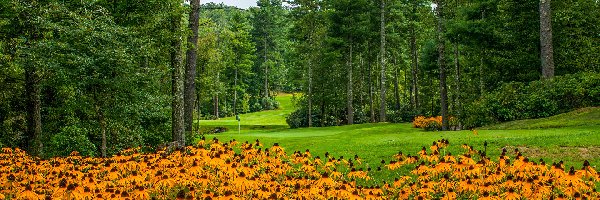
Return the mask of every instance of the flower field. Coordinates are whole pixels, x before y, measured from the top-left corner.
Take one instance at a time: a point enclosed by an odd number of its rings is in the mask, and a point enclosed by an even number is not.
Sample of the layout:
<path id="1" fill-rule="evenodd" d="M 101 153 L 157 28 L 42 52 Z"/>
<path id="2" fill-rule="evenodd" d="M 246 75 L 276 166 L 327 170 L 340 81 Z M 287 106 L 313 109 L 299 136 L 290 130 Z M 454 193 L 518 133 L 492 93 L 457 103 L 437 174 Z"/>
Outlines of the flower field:
<path id="1" fill-rule="evenodd" d="M 566 168 L 560 163 L 546 164 L 542 161 L 536 162 L 529 160 L 517 150 L 513 152 L 504 152 L 500 158 L 490 159 L 470 146 L 462 145 L 464 152 L 459 155 L 443 154 L 450 143 L 446 140 L 435 141 L 429 148 L 424 148 L 414 156 L 399 153 L 390 157 L 391 161 L 382 163 L 385 170 L 398 171 L 409 168 L 411 173 L 394 177 L 396 181 L 368 187 L 356 182 L 372 179 L 370 170 L 361 170 L 366 167 L 358 156 L 346 159 L 312 155 L 309 150 L 288 155 L 278 143 L 266 148 L 259 141 L 239 143 L 235 141 L 202 140 L 198 145 L 169 153 L 162 151 L 154 153 L 139 153 L 137 149 L 128 150 L 109 158 L 90 158 L 78 156 L 75 152 L 70 157 L 41 160 L 30 157 L 23 150 L 3 148 L 0 156 L 0 199 L 194 199 L 247 199 L 251 198 L 266 199 L 399 199 L 446 199 L 467 198 L 490 199 L 599 199 L 600 195 L 595 188 L 600 179 L 600 175 L 585 162 L 582 169 Z"/>

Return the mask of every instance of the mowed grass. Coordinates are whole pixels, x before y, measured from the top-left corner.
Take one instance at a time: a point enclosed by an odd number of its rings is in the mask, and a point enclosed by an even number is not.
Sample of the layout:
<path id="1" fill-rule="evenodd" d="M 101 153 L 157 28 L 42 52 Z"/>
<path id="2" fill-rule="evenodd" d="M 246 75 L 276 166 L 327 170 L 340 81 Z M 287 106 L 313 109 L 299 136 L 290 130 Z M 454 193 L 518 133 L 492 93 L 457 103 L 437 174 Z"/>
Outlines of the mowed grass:
<path id="1" fill-rule="evenodd" d="M 294 108 L 292 102 L 293 94 L 279 94 L 276 98 L 280 104 L 279 109 L 245 114 L 241 114 L 240 117 L 241 121 L 240 122 L 241 127 L 244 131 L 253 130 L 257 130 L 288 129 L 289 127 L 286 122 L 285 117 L 290 113 L 294 111 Z M 228 117 L 217 120 L 200 120 L 199 122 L 201 127 L 225 127 L 232 131 L 237 131 L 238 127 L 238 122 L 234 116 L 232 117 Z"/>
<path id="2" fill-rule="evenodd" d="M 389 173 L 397 173 L 384 170 L 377 172 L 376 168 L 382 166 L 381 161 L 389 162 L 393 155 L 399 152 L 415 155 L 423 147 L 429 148 L 433 142 L 442 139 L 450 140 L 450 146 L 445 153 L 460 154 L 465 152 L 459 147 L 463 144 L 468 144 L 484 152 L 495 161 L 505 147 L 509 152 L 509 156 L 514 157 L 514 149 L 518 148 L 527 157 L 536 162 L 542 159 L 547 163 L 563 161 L 567 167 L 573 166 L 580 168 L 584 160 L 588 160 L 596 169 L 600 168 L 600 123 L 576 123 L 570 122 L 565 118 L 551 118 L 530 122 L 521 122 L 517 125 L 505 127 L 514 127 L 509 130 L 477 130 L 477 135 L 472 131 L 427 132 L 420 129 L 413 128 L 410 123 L 393 124 L 389 123 L 364 124 L 334 127 L 289 129 L 284 123 L 286 114 L 292 111 L 290 99 L 290 95 L 278 97 L 283 109 L 242 115 L 242 125 L 246 127 L 241 133 L 237 133 L 237 127 L 224 133 L 207 135 L 208 140 L 215 137 L 222 141 L 236 140 L 242 142 L 246 141 L 253 142 L 258 139 L 265 147 L 269 147 L 278 142 L 290 154 L 296 151 L 310 150 L 311 154 L 323 158 L 326 151 L 337 158 L 342 156 L 347 159 L 358 155 L 364 163 L 356 168 L 373 168 L 372 175 L 376 178 L 375 182 L 388 179 L 384 177 L 391 177 Z M 205 126 L 230 126 L 238 123 L 233 119 L 226 119 L 211 121 L 200 121 Z M 547 124 L 568 124 L 560 127 L 531 129 L 538 121 Z M 586 116 L 594 116 L 600 114 L 600 109 L 591 108 Z M 517 129 L 527 124 L 533 124 L 527 129 Z M 564 116 L 577 116 L 577 113 Z M 486 141 L 488 146 L 484 147 Z"/>

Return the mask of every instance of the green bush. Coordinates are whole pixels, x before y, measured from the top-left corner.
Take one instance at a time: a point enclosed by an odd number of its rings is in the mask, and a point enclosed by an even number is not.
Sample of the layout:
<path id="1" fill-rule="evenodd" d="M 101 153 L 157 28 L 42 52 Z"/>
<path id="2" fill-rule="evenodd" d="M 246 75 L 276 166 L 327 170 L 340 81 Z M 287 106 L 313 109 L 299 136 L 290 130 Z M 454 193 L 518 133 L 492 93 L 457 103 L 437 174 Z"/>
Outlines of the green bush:
<path id="1" fill-rule="evenodd" d="M 386 114 L 386 120 L 389 122 L 395 123 L 412 122 L 416 116 L 420 115 L 421 114 L 417 111 L 411 108 L 409 104 L 407 104 L 403 106 L 398 110 L 389 110 Z"/>
<path id="2" fill-rule="evenodd" d="M 596 73 L 579 73 L 570 75 L 558 76 L 549 80 L 534 81 L 527 84 L 517 82 L 507 83 L 495 90 L 483 96 L 477 100 L 465 106 L 465 110 L 463 122 L 466 128 L 470 128 L 483 126 L 495 123 L 525 119 L 540 118 L 547 117 L 562 113 L 568 112 L 579 108 L 593 106 L 600 106 L 600 74 Z"/>
<path id="3" fill-rule="evenodd" d="M 308 114 L 307 109 L 298 109 L 296 110 L 286 117 L 286 123 L 293 129 L 295 128 L 308 127 Z M 314 116 L 313 114 L 313 125 L 321 124 L 319 123 L 314 123 L 320 121 L 315 114 Z"/>
<path id="4" fill-rule="evenodd" d="M 92 156 L 96 155 L 97 148 L 88 138 L 86 135 L 88 131 L 83 128 L 78 127 L 73 125 L 64 127 L 60 132 L 52 136 L 50 140 L 50 145 L 48 153 L 53 157 L 56 156 L 68 156 L 71 152 L 76 151 L 80 153 L 80 155 L 87 156 Z"/>
<path id="5" fill-rule="evenodd" d="M 274 110 L 279 108 L 279 102 L 273 97 L 264 97 L 261 99 L 262 107 L 265 110 Z"/>
<path id="6" fill-rule="evenodd" d="M 431 121 L 428 121 L 425 127 L 423 128 L 427 131 L 440 131 L 442 127 L 440 123 L 434 120 L 429 120 Z"/>

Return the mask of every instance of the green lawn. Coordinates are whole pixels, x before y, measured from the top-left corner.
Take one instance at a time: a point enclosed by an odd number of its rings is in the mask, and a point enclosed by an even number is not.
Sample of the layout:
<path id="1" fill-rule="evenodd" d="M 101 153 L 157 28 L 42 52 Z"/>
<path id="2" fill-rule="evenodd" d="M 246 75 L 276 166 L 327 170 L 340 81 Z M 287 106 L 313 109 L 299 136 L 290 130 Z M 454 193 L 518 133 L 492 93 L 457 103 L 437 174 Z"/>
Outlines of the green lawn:
<path id="1" fill-rule="evenodd" d="M 241 121 L 240 120 L 241 128 L 245 131 L 263 130 L 284 129 L 288 129 L 289 127 L 285 120 L 285 116 L 295 110 L 292 103 L 293 94 L 282 94 L 278 96 L 276 98 L 280 103 L 279 109 L 245 114 L 240 115 Z M 238 123 L 235 117 L 228 117 L 226 118 L 222 118 L 218 120 L 200 120 L 199 122 L 201 126 L 206 127 L 225 127 L 233 131 L 237 132 L 238 127 Z"/>
<path id="2" fill-rule="evenodd" d="M 516 125 L 502 125 L 491 127 L 485 130 L 478 130 L 478 134 L 474 135 L 472 131 L 426 132 L 420 129 L 412 128 L 410 123 L 393 124 L 389 123 L 364 124 L 334 127 L 289 129 L 285 123 L 285 115 L 293 110 L 290 100 L 292 95 L 277 97 L 282 104 L 282 109 L 274 111 L 267 111 L 242 115 L 243 130 L 238 134 L 237 129 L 237 123 L 232 117 L 213 121 L 200 121 L 201 126 L 221 126 L 236 127 L 227 132 L 213 135 L 207 135 L 208 139 L 215 137 L 222 141 L 226 141 L 234 139 L 242 142 L 259 140 L 268 147 L 277 142 L 289 152 L 310 150 L 313 156 L 319 155 L 323 156 L 327 152 L 337 157 L 351 158 L 358 154 L 364 161 L 364 168 L 370 167 L 374 169 L 381 165 L 381 160 L 389 161 L 392 155 L 400 151 L 414 155 L 424 146 L 429 147 L 433 141 L 441 139 L 449 139 L 451 146 L 448 151 L 456 155 L 463 152 L 459 145 L 465 143 L 471 145 L 480 150 L 484 149 L 483 142 L 488 141 L 487 154 L 493 158 L 498 157 L 503 148 L 507 148 L 511 153 L 514 148 L 519 148 L 524 155 L 537 162 L 541 157 L 548 163 L 557 162 L 563 160 L 567 166 L 581 167 L 584 160 L 589 160 L 594 167 L 600 168 L 600 125 L 598 116 L 600 109 L 596 108 L 590 108 L 582 115 L 577 115 L 583 111 L 566 114 L 561 117 L 530 121 L 512 122 Z M 375 177 L 387 177 L 385 170 L 381 172 L 372 172 Z M 567 119 L 573 116 L 585 116 L 578 118 L 581 122 L 572 122 Z M 537 124 L 552 124 L 547 126 L 554 128 L 531 129 L 538 126 L 547 127 Z M 501 127 L 511 130 L 497 130 Z M 530 129 L 518 129 L 525 126 Z"/>

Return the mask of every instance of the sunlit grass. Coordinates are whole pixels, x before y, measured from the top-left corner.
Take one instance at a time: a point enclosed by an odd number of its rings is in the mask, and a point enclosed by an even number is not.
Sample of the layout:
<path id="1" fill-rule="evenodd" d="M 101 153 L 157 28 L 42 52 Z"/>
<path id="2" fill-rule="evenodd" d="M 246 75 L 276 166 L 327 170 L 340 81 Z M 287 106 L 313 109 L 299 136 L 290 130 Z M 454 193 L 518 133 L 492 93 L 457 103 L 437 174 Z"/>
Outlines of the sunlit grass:
<path id="1" fill-rule="evenodd" d="M 285 123 L 286 112 L 291 112 L 290 107 L 283 106 L 283 109 L 242 115 L 242 133 L 237 133 L 237 122 L 227 118 L 221 120 L 200 122 L 208 126 L 227 126 L 236 125 L 234 130 L 230 128 L 229 132 L 213 135 L 207 135 L 208 139 L 215 137 L 223 141 L 235 139 L 241 142 L 259 140 L 266 144 L 278 143 L 286 148 L 287 153 L 309 149 L 315 155 L 323 155 L 327 152 L 337 157 L 342 156 L 348 158 L 358 154 L 373 168 L 380 166 L 381 160 L 386 160 L 399 151 L 410 153 L 418 152 L 423 146 L 430 146 L 431 142 L 441 139 L 448 139 L 451 144 L 469 144 L 482 151 L 486 150 L 488 156 L 495 159 L 499 156 L 503 148 L 510 150 L 518 148 L 531 159 L 537 161 L 544 159 L 546 163 L 558 162 L 562 160 L 568 166 L 581 167 L 584 160 L 589 160 L 593 167 L 600 167 L 600 133 L 600 126 L 597 122 L 585 123 L 586 119 L 600 119 L 592 117 L 600 114 L 600 109 L 594 108 L 590 111 L 580 115 L 572 113 L 545 119 L 515 122 L 520 125 L 513 128 L 521 127 L 528 124 L 532 127 L 541 122 L 548 124 L 569 124 L 559 128 L 530 129 L 492 130 L 478 130 L 476 135 L 471 130 L 444 132 L 426 132 L 421 129 L 412 128 L 410 123 L 393 124 L 389 123 L 364 124 L 334 127 L 290 129 L 280 123 Z M 277 98 L 283 105 L 291 105 L 289 95 Z M 574 123 L 566 120 L 571 116 L 584 116 Z M 452 146 L 447 150 L 455 154 L 461 152 Z M 488 147 L 484 149 L 484 142 L 488 143 Z M 509 125 L 497 125 L 500 127 Z"/>

